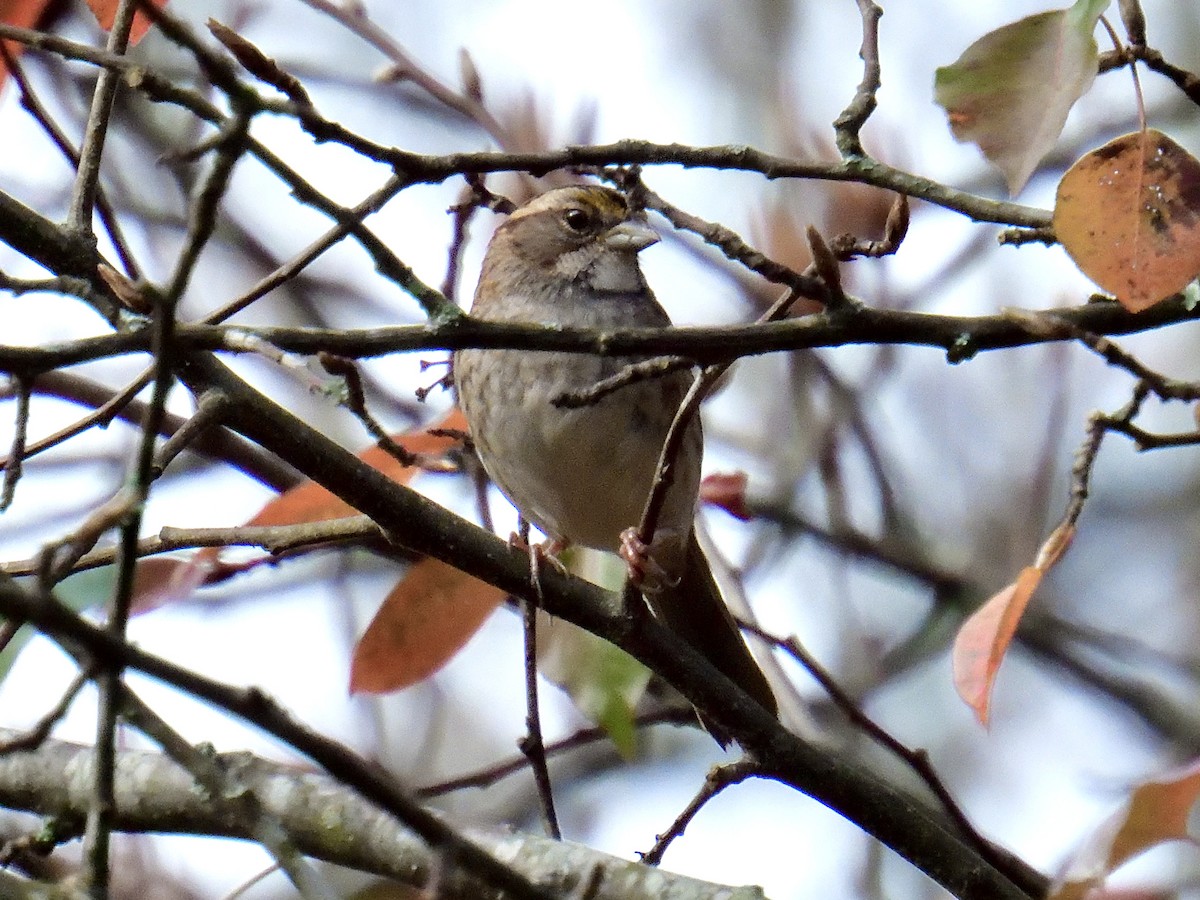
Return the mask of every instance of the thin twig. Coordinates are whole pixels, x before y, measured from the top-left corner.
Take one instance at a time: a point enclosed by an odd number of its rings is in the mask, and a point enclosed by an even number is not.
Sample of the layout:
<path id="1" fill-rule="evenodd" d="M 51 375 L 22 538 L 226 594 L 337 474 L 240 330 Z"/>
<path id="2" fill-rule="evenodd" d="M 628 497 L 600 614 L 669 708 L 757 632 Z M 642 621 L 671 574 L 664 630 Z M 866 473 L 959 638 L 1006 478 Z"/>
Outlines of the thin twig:
<path id="1" fill-rule="evenodd" d="M 0 40 L 0 57 L 21 92 L 21 106 L 26 109 L 76 171 L 80 165 L 80 154 L 40 100 L 26 76 L 23 67 L 4 42 Z M 135 279 L 139 277 L 140 269 L 120 227 L 115 211 L 102 185 L 96 184 L 95 204 L 100 219 L 127 275 Z"/>
<path id="2" fill-rule="evenodd" d="M 390 776 L 343 745 L 299 723 L 259 689 L 228 686 L 157 657 L 89 623 L 64 606 L 51 592 L 41 590 L 36 582 L 26 586 L 0 576 L 0 610 L 4 615 L 30 621 L 71 654 L 86 655 L 99 663 L 135 667 L 223 709 L 238 718 L 252 723 L 310 758 L 333 776 L 413 830 L 434 849 L 447 851 L 459 867 L 506 890 L 519 900 L 551 900 L 551 894 L 462 836 L 457 831 L 413 801 Z"/>
<path id="3" fill-rule="evenodd" d="M 1200 443 L 1200 431 L 1169 433 L 1162 434 L 1150 432 L 1131 423 L 1114 420 L 1105 423 L 1108 430 L 1126 435 L 1134 441 L 1135 448 L 1139 451 L 1147 451 L 1161 448 L 1194 446 Z"/>
<path id="4" fill-rule="evenodd" d="M 190 210 L 188 232 L 166 292 L 167 301 L 174 307 L 182 297 L 201 254 L 214 230 L 219 205 L 225 194 L 235 166 L 246 149 L 251 115 L 241 111 L 225 121 L 220 130 L 221 140 L 214 157 L 213 163 L 202 183 Z"/>
<path id="5" fill-rule="evenodd" d="M 91 220 L 99 179 L 101 160 L 116 91 L 121 80 L 117 71 L 106 68 L 100 71 L 90 107 L 82 145 L 79 152 L 79 163 L 68 215 L 68 226 L 79 233 L 91 233 Z M 138 6 L 137 0 L 120 0 L 106 46 L 106 53 L 118 57 L 123 56 L 128 46 L 130 29 Z M 105 884 L 101 884 L 98 889 L 104 889 Z"/>
<path id="6" fill-rule="evenodd" d="M 326 371 L 344 381 L 346 394 L 339 403 L 361 421 L 368 432 L 376 441 L 378 446 L 406 467 L 420 466 L 431 469 L 438 468 L 438 462 L 424 455 L 413 453 L 392 438 L 383 426 L 368 408 L 361 373 L 352 360 L 329 353 L 319 352 L 318 360 Z"/>
<path id="7" fill-rule="evenodd" d="M 677 229 L 695 234 L 707 244 L 716 248 L 728 259 L 738 263 L 768 281 L 796 289 L 802 295 L 824 303 L 825 297 L 824 287 L 818 279 L 798 272 L 772 259 L 748 244 L 741 236 L 724 225 L 702 219 L 671 204 L 626 170 L 622 170 L 613 177 L 623 188 L 634 192 L 645 208 L 654 210 L 665 218 Z"/>
<path id="8" fill-rule="evenodd" d="M 340 546 L 358 546 L 379 548 L 385 536 L 367 516 L 351 516 L 343 518 L 291 525 L 242 526 L 228 528 L 207 528 L 191 529 L 164 527 L 157 536 L 143 538 L 138 543 L 137 551 L 139 558 L 184 550 L 217 547 L 257 547 L 267 551 L 274 558 L 300 550 Z M 117 557 L 117 547 L 89 551 L 76 559 L 68 572 L 75 573 L 113 564 Z M 38 557 L 0 563 L 0 573 L 15 577 L 37 574 L 42 562 Z"/>
<path id="9" fill-rule="evenodd" d="M 1126 31 L 1127 38 L 1131 46 L 1144 46 L 1146 42 L 1146 19 L 1139 0 L 1119 0 L 1118 6 L 1121 19 Z"/>
<path id="10" fill-rule="evenodd" d="M 798 160 L 736 145 L 699 147 L 625 140 L 607 145 L 580 145 L 539 152 L 503 153 L 490 152 L 426 155 L 371 143 L 344 131 L 321 133 L 323 139 L 339 141 L 367 157 L 404 171 L 412 183 L 433 183 L 464 175 L 508 171 L 543 173 L 555 170 L 636 165 L 678 165 L 691 168 L 756 172 L 770 179 L 791 178 L 856 182 L 890 189 L 962 213 L 976 221 L 1028 227 L 1044 227 L 1050 223 L 1050 211 L 973 195 L 867 157 L 852 157 L 835 162 Z M 153 99 L 182 106 L 204 120 L 219 125 L 226 117 L 200 94 L 180 88 L 150 68 L 56 36 L 0 23 L 0 37 L 122 72 L 136 71 L 137 87 Z M 262 145 L 251 141 L 250 150 L 288 183 L 296 175 Z M 273 102 L 261 97 L 255 99 L 261 109 L 300 116 L 312 114 L 286 101 Z M 323 197 L 313 206 L 339 220 L 333 202 Z M 425 287 L 431 294 L 414 293 L 418 300 L 431 301 L 442 294 Z M 158 21 L 171 21 L 155 6 L 146 9 Z M 298 193 L 298 200 L 308 203 L 313 197 L 311 190 Z M 372 242 L 364 245 L 373 256 L 381 249 Z M 400 281 L 406 287 L 419 287 L 417 282 Z M 387 277 L 398 277 L 383 268 Z"/>
<path id="11" fill-rule="evenodd" d="M 360 4 L 336 3 L 331 0 L 301 0 L 307 5 L 325 14 L 377 49 L 391 62 L 392 70 L 388 75 L 391 81 L 413 83 L 440 103 L 479 125 L 501 146 L 511 146 L 512 140 L 506 129 L 491 114 L 481 101 L 481 90 L 469 82 L 461 93 L 449 87 L 427 71 L 401 46 L 367 16 L 365 7 Z"/>
<path id="12" fill-rule="evenodd" d="M 25 458 L 29 458 L 94 427 L 104 427 L 116 417 L 139 426 L 144 420 L 148 406 L 133 397 L 149 383 L 152 369 L 147 369 L 134 381 L 119 392 L 71 372 L 51 371 L 36 377 L 33 382 L 34 393 L 47 395 L 94 407 L 94 411 L 67 427 L 26 447 Z M 225 430 L 203 434 L 191 447 L 193 451 L 228 464 L 280 493 L 299 481 L 294 470 L 281 460 Z M 168 413 L 162 420 L 160 433 L 168 438 L 187 424 L 187 418 Z M 0 468 L 7 467 L 8 459 L 0 456 Z"/>
<path id="13" fill-rule="evenodd" d="M 1101 73 L 1140 61 L 1148 68 L 1172 81 L 1188 98 L 1194 105 L 1200 105 L 1200 75 L 1166 61 L 1160 51 L 1136 44 L 1132 44 L 1121 51 L 1111 51 L 1100 55 L 1099 68 Z"/>
<path id="14" fill-rule="evenodd" d="M 651 359 L 635 362 L 623 367 L 616 373 L 581 390 L 564 392 L 552 398 L 551 402 L 554 406 L 570 409 L 593 405 L 606 396 L 636 382 L 662 377 L 696 366 L 693 361 L 680 357 L 656 357 Z"/>
<path id="15" fill-rule="evenodd" d="M 76 674 L 56 704 L 40 718 L 36 724 L 23 734 L 0 741 L 0 755 L 14 752 L 31 750 L 40 746 L 49 736 L 53 729 L 63 717 L 79 693 L 92 677 L 92 671 L 82 670 Z"/>
<path id="16" fill-rule="evenodd" d="M 527 756 L 521 755 L 473 773 L 423 788 L 416 791 L 416 796 L 423 799 L 438 797 L 469 788 L 484 788 L 529 767 L 530 761 Z M 547 759 L 590 744 L 610 740 L 609 731 L 600 727 L 583 728 L 567 737 L 546 745 L 544 749 Z M 639 715 L 634 721 L 634 727 L 641 728 L 662 724 L 677 726 L 689 726 L 695 723 L 695 712 L 689 707 L 680 707 Z"/>
<path id="17" fill-rule="evenodd" d="M 740 622 L 742 628 L 770 644 L 786 651 L 816 680 L 838 708 L 859 730 L 907 764 L 931 791 L 960 832 L 976 849 L 980 855 L 1002 870 L 1007 871 L 1007 859 L 974 828 L 930 764 L 927 753 L 923 749 L 911 750 L 872 720 L 794 636 L 783 638 L 772 635 L 753 623 Z"/>
<path id="18" fill-rule="evenodd" d="M 353 232 L 352 222 L 360 223 L 369 215 L 379 210 L 408 184 L 407 180 L 393 175 L 378 189 L 350 210 L 352 218 L 335 225 L 288 261 L 260 280 L 246 292 L 205 316 L 202 321 L 207 324 L 219 324 L 241 311 L 276 288 L 292 279 L 326 251 Z"/>
<path id="19" fill-rule="evenodd" d="M 479 176 L 469 176 L 460 198 L 449 210 L 452 217 L 452 236 L 447 252 L 447 266 L 441 289 L 442 294 L 452 303 L 457 303 L 457 295 L 462 256 L 468 239 L 470 221 L 483 202 L 481 191 L 485 189 Z"/>
<path id="20" fill-rule="evenodd" d="M 697 412 L 702 401 L 729 368 L 729 363 L 710 366 L 698 373 L 675 414 L 660 453 L 655 480 L 648 496 L 638 528 L 638 537 L 644 545 L 651 546 L 661 510 L 665 502 L 667 491 L 673 477 L 672 469 L 689 426 Z M 784 314 L 801 294 L 796 288 L 790 288 L 757 321 L 761 323 L 771 321 Z M 627 584 L 625 592 L 627 600 L 630 596 L 631 585 Z"/>
<path id="21" fill-rule="evenodd" d="M 201 439 L 209 431 L 218 427 L 227 405 L 226 399 L 218 393 L 210 392 L 200 396 L 195 413 L 184 422 L 160 447 L 155 457 L 150 473 L 151 480 L 156 480 L 178 455 Z"/>
<path id="22" fill-rule="evenodd" d="M 863 62 L 863 77 L 852 100 L 834 122 L 835 138 L 838 149 L 842 156 L 855 158 L 865 156 L 859 135 L 862 127 L 876 107 L 876 95 L 881 83 L 881 71 L 878 46 L 878 22 L 884 11 L 870 0 L 856 0 L 862 20 L 862 39 L 859 55 Z"/>
<path id="23" fill-rule="evenodd" d="M 447 302 L 442 294 L 424 283 L 409 266 L 401 261 L 384 242 L 362 224 L 360 216 L 330 199 L 262 143 L 251 136 L 245 139 L 246 149 L 289 186 L 298 201 L 317 209 L 347 228 L 373 260 L 380 274 L 398 284 L 419 302 L 432 319 L 443 322 L 453 321 L 462 316 L 461 310 Z M 225 58 L 215 53 L 182 21 L 156 6 L 147 4 L 144 11 L 158 26 L 163 35 L 193 54 L 215 86 L 226 92 L 243 116 L 248 109 L 264 110 L 272 106 L 239 80 L 236 72 Z M 223 129 L 231 118 L 202 97 L 189 98 L 191 111 L 203 119 Z M 311 107 L 296 108 L 292 103 L 292 108 L 297 116 L 307 121 L 315 114 Z"/>
<path id="24" fill-rule="evenodd" d="M 116 692 L 120 683 L 119 668 L 103 671 L 97 681 L 99 695 L 96 730 L 96 750 L 92 800 L 89 809 L 83 847 L 88 889 L 95 898 L 108 897 L 110 873 L 110 838 L 115 811 L 114 794 L 115 745 L 117 725 Z M 79 162 L 67 220 L 70 229 L 93 240 L 92 218 L 107 130 L 120 77 L 116 71 L 104 68 L 98 77 L 79 154 Z M 136 0 L 120 0 L 106 47 L 108 53 L 121 57 L 126 50 L 137 4 Z M 124 634 L 125 618 L 119 614 L 120 603 L 116 602 L 111 624 L 117 633 Z M 126 582 L 132 587 L 132 560 Z M 141 521 L 135 512 L 134 519 Z"/>
<path id="25" fill-rule="evenodd" d="M 682 836 L 686 828 L 705 805 L 727 788 L 759 773 L 757 764 L 751 760 L 744 759 L 735 763 L 721 766 L 715 766 L 709 771 L 701 788 L 665 832 L 657 836 L 654 846 L 644 854 L 640 854 L 642 860 L 646 865 L 655 866 L 659 865 L 668 848 L 675 839 Z"/>
<path id="26" fill-rule="evenodd" d="M 242 783 L 234 770 L 211 752 L 205 752 L 193 746 L 127 687 L 122 685 L 120 703 L 122 717 L 161 747 L 167 755 L 186 770 L 206 793 L 210 802 L 236 816 L 245 832 L 267 850 L 294 885 L 303 900 L 332 900 L 339 896 L 321 873 L 300 854 L 278 818 L 265 810 L 260 799 Z"/>
<path id="27" fill-rule="evenodd" d="M 125 388 L 112 396 L 90 413 L 74 423 L 56 432 L 29 445 L 24 451 L 24 458 L 27 459 L 64 442 L 94 427 L 107 425 L 114 417 L 118 415 L 149 382 L 152 370 L 147 369 Z M 11 455 L 0 458 L 0 468 L 6 469 L 18 461 Z M 32 387 L 37 388 L 38 384 L 34 382 Z"/>
<path id="28" fill-rule="evenodd" d="M 549 836 L 560 841 L 562 836 L 555 806 L 540 718 L 537 660 L 537 625 L 538 607 L 530 598 L 521 598 L 521 603 L 524 632 L 524 661 L 527 733 L 519 742 L 519 749 L 528 760 L 533 773 L 542 812 Z M 531 554 L 537 552 L 531 547 Z"/>
<path id="29" fill-rule="evenodd" d="M 0 489 L 0 511 L 7 510 L 13 502 L 17 485 L 22 473 L 24 460 L 28 457 L 26 450 L 32 383 L 30 379 L 19 377 L 15 379 L 16 406 L 13 438 L 4 471 L 3 485 Z"/>

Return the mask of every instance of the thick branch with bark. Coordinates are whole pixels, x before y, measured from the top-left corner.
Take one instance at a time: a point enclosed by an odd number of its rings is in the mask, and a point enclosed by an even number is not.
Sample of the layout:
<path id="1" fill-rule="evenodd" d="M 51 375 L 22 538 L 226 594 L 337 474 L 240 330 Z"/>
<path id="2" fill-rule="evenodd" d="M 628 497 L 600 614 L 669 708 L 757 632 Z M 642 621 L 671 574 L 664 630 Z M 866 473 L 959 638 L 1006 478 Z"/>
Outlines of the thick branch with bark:
<path id="1" fill-rule="evenodd" d="M 258 798 L 267 813 L 278 820 L 298 849 L 311 857 L 391 878 L 420 888 L 443 862 L 420 837 L 332 777 L 322 773 L 304 772 L 242 752 L 220 755 L 215 760 Z M 594 851 L 582 845 L 509 831 L 463 828 L 465 838 L 507 862 L 527 878 L 564 897 L 588 879 L 596 877 L 595 900 L 762 900 L 760 888 L 714 885 Z M 116 806 L 112 825 L 120 831 L 142 833 L 178 833 L 249 839 L 243 818 L 229 812 L 229 804 L 211 804 L 186 771 L 160 753 L 126 750 L 117 753 L 114 786 Z M 37 749 L 0 755 L 0 806 L 73 821 L 86 813 L 94 752 L 89 748 L 50 739 Z M 441 896 L 449 900 L 500 900 L 504 893 L 453 871 L 440 882 Z M 0 742 L 17 736 L 16 732 L 0 729 Z"/>

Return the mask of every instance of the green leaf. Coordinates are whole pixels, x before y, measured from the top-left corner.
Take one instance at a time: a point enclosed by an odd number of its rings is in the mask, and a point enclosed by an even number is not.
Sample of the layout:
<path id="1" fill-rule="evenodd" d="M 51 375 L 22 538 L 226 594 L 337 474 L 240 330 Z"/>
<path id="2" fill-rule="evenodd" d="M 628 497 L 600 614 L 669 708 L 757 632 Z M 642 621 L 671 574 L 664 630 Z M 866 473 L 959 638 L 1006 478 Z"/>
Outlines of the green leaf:
<path id="1" fill-rule="evenodd" d="M 103 605 L 108 602 L 115 588 L 116 570 L 114 566 L 104 566 L 73 575 L 60 583 L 55 590 L 55 596 L 76 612 Z M 20 628 L 0 656 L 0 682 L 7 676 L 23 648 L 36 631 L 27 625 Z M 28 580 L 19 578 L 18 583 Z"/>
<path id="2" fill-rule="evenodd" d="M 1058 139 L 1071 107 L 1089 88 L 1097 72 L 1098 50 L 1093 34 L 1097 21 L 1112 0 L 1079 0 L 1071 8 L 1034 15 L 994 30 L 974 43 L 952 65 L 936 70 L 934 98 L 946 110 L 953 135 L 960 141 L 976 143 L 987 158 L 1005 174 L 1010 193 L 1016 195 Z"/>
<path id="3" fill-rule="evenodd" d="M 636 754 L 637 742 L 635 710 L 649 682 L 650 672 L 646 667 L 612 644 L 568 622 L 539 614 L 538 639 L 538 667 L 543 676 L 566 691 L 583 715 L 604 729 L 622 755 L 628 759 Z M 562 560 L 576 573 L 609 589 L 618 590 L 624 577 L 624 567 L 610 554 L 573 550 L 563 554 Z"/>

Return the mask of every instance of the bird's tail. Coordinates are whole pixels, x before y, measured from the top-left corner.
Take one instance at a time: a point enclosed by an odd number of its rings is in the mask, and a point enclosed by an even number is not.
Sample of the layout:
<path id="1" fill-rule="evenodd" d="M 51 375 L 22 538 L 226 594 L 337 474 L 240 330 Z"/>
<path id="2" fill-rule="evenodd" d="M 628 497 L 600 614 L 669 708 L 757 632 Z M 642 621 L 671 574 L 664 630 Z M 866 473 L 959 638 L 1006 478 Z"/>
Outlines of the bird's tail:
<path id="1" fill-rule="evenodd" d="M 707 657 L 712 664 L 750 695 L 756 702 L 773 715 L 778 713 L 777 703 L 766 677 L 751 654 L 730 612 L 722 599 L 707 559 L 694 533 L 689 537 L 686 560 L 679 582 L 647 595 L 647 599 L 656 616 L 670 629 Z M 731 738 L 701 715 L 701 723 L 723 747 Z"/>

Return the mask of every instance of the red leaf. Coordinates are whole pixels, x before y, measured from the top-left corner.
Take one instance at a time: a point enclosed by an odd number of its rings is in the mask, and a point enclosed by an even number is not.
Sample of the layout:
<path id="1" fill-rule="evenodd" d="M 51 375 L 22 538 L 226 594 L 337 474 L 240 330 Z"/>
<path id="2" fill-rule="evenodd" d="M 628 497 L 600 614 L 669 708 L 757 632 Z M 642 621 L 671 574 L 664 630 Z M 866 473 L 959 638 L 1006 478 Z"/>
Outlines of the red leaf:
<path id="1" fill-rule="evenodd" d="M 380 693 L 404 688 L 431 676 L 462 648 L 505 597 L 505 592 L 478 580 L 438 560 L 427 558 L 413 565 L 389 594 L 355 648 L 350 673 L 350 692 Z"/>
<path id="2" fill-rule="evenodd" d="M 101 27 L 106 31 L 111 30 L 120 0 L 87 0 L 88 5 L 92 11 Z M 139 11 L 135 15 L 130 34 L 130 46 L 134 45 L 142 38 L 152 25 L 151 20 Z M 161 8 L 166 5 L 167 0 L 152 0 L 154 6 Z"/>
<path id="3" fill-rule="evenodd" d="M 996 676 L 1022 616 L 1043 575 L 1058 562 L 1070 547 L 1076 531 L 1074 524 L 1064 521 L 1048 536 L 1039 549 L 1033 566 L 1025 568 L 1014 582 L 995 595 L 964 623 L 955 639 L 952 655 L 955 685 L 961 697 L 975 712 L 977 719 L 986 727 L 989 721 L 991 696 Z"/>
<path id="4" fill-rule="evenodd" d="M 17 27 L 34 28 L 51 0 L 0 0 L 0 21 Z M 13 56 L 17 56 L 24 50 L 24 45 L 14 41 L 6 41 L 5 45 Z M 0 87 L 8 75 L 7 66 L 0 59 Z"/>
<path id="5" fill-rule="evenodd" d="M 713 473 L 702 480 L 700 487 L 700 498 L 705 503 L 716 506 L 742 521 L 749 521 L 755 516 L 746 503 L 747 474 L 741 471 L 730 473 Z"/>
<path id="6" fill-rule="evenodd" d="M 142 613 L 185 598 L 207 580 L 229 574 L 221 562 L 219 548 L 205 548 L 188 559 L 149 559 L 139 561 L 133 596 L 132 612 Z M 246 524 L 260 526 L 310 523 L 355 515 L 357 511 L 315 482 L 306 481 L 269 502 Z M 424 430 L 394 438 L 409 453 L 430 457 L 443 454 L 458 442 L 453 437 L 433 435 Z M 399 483 L 407 483 L 420 468 L 414 466 L 405 466 L 390 454 L 375 446 L 358 455 L 362 460 Z M 465 429 L 465 418 L 455 409 L 438 426 L 448 430 Z"/>
<path id="7" fill-rule="evenodd" d="M 1044 571 L 1036 567 L 1026 567 L 1020 574 L 1017 580 L 992 597 L 965 622 L 955 639 L 952 654 L 955 687 L 962 698 L 974 711 L 979 722 L 986 727 L 989 722 L 991 697 L 996 675 L 1025 608 L 1042 578 Z"/>

